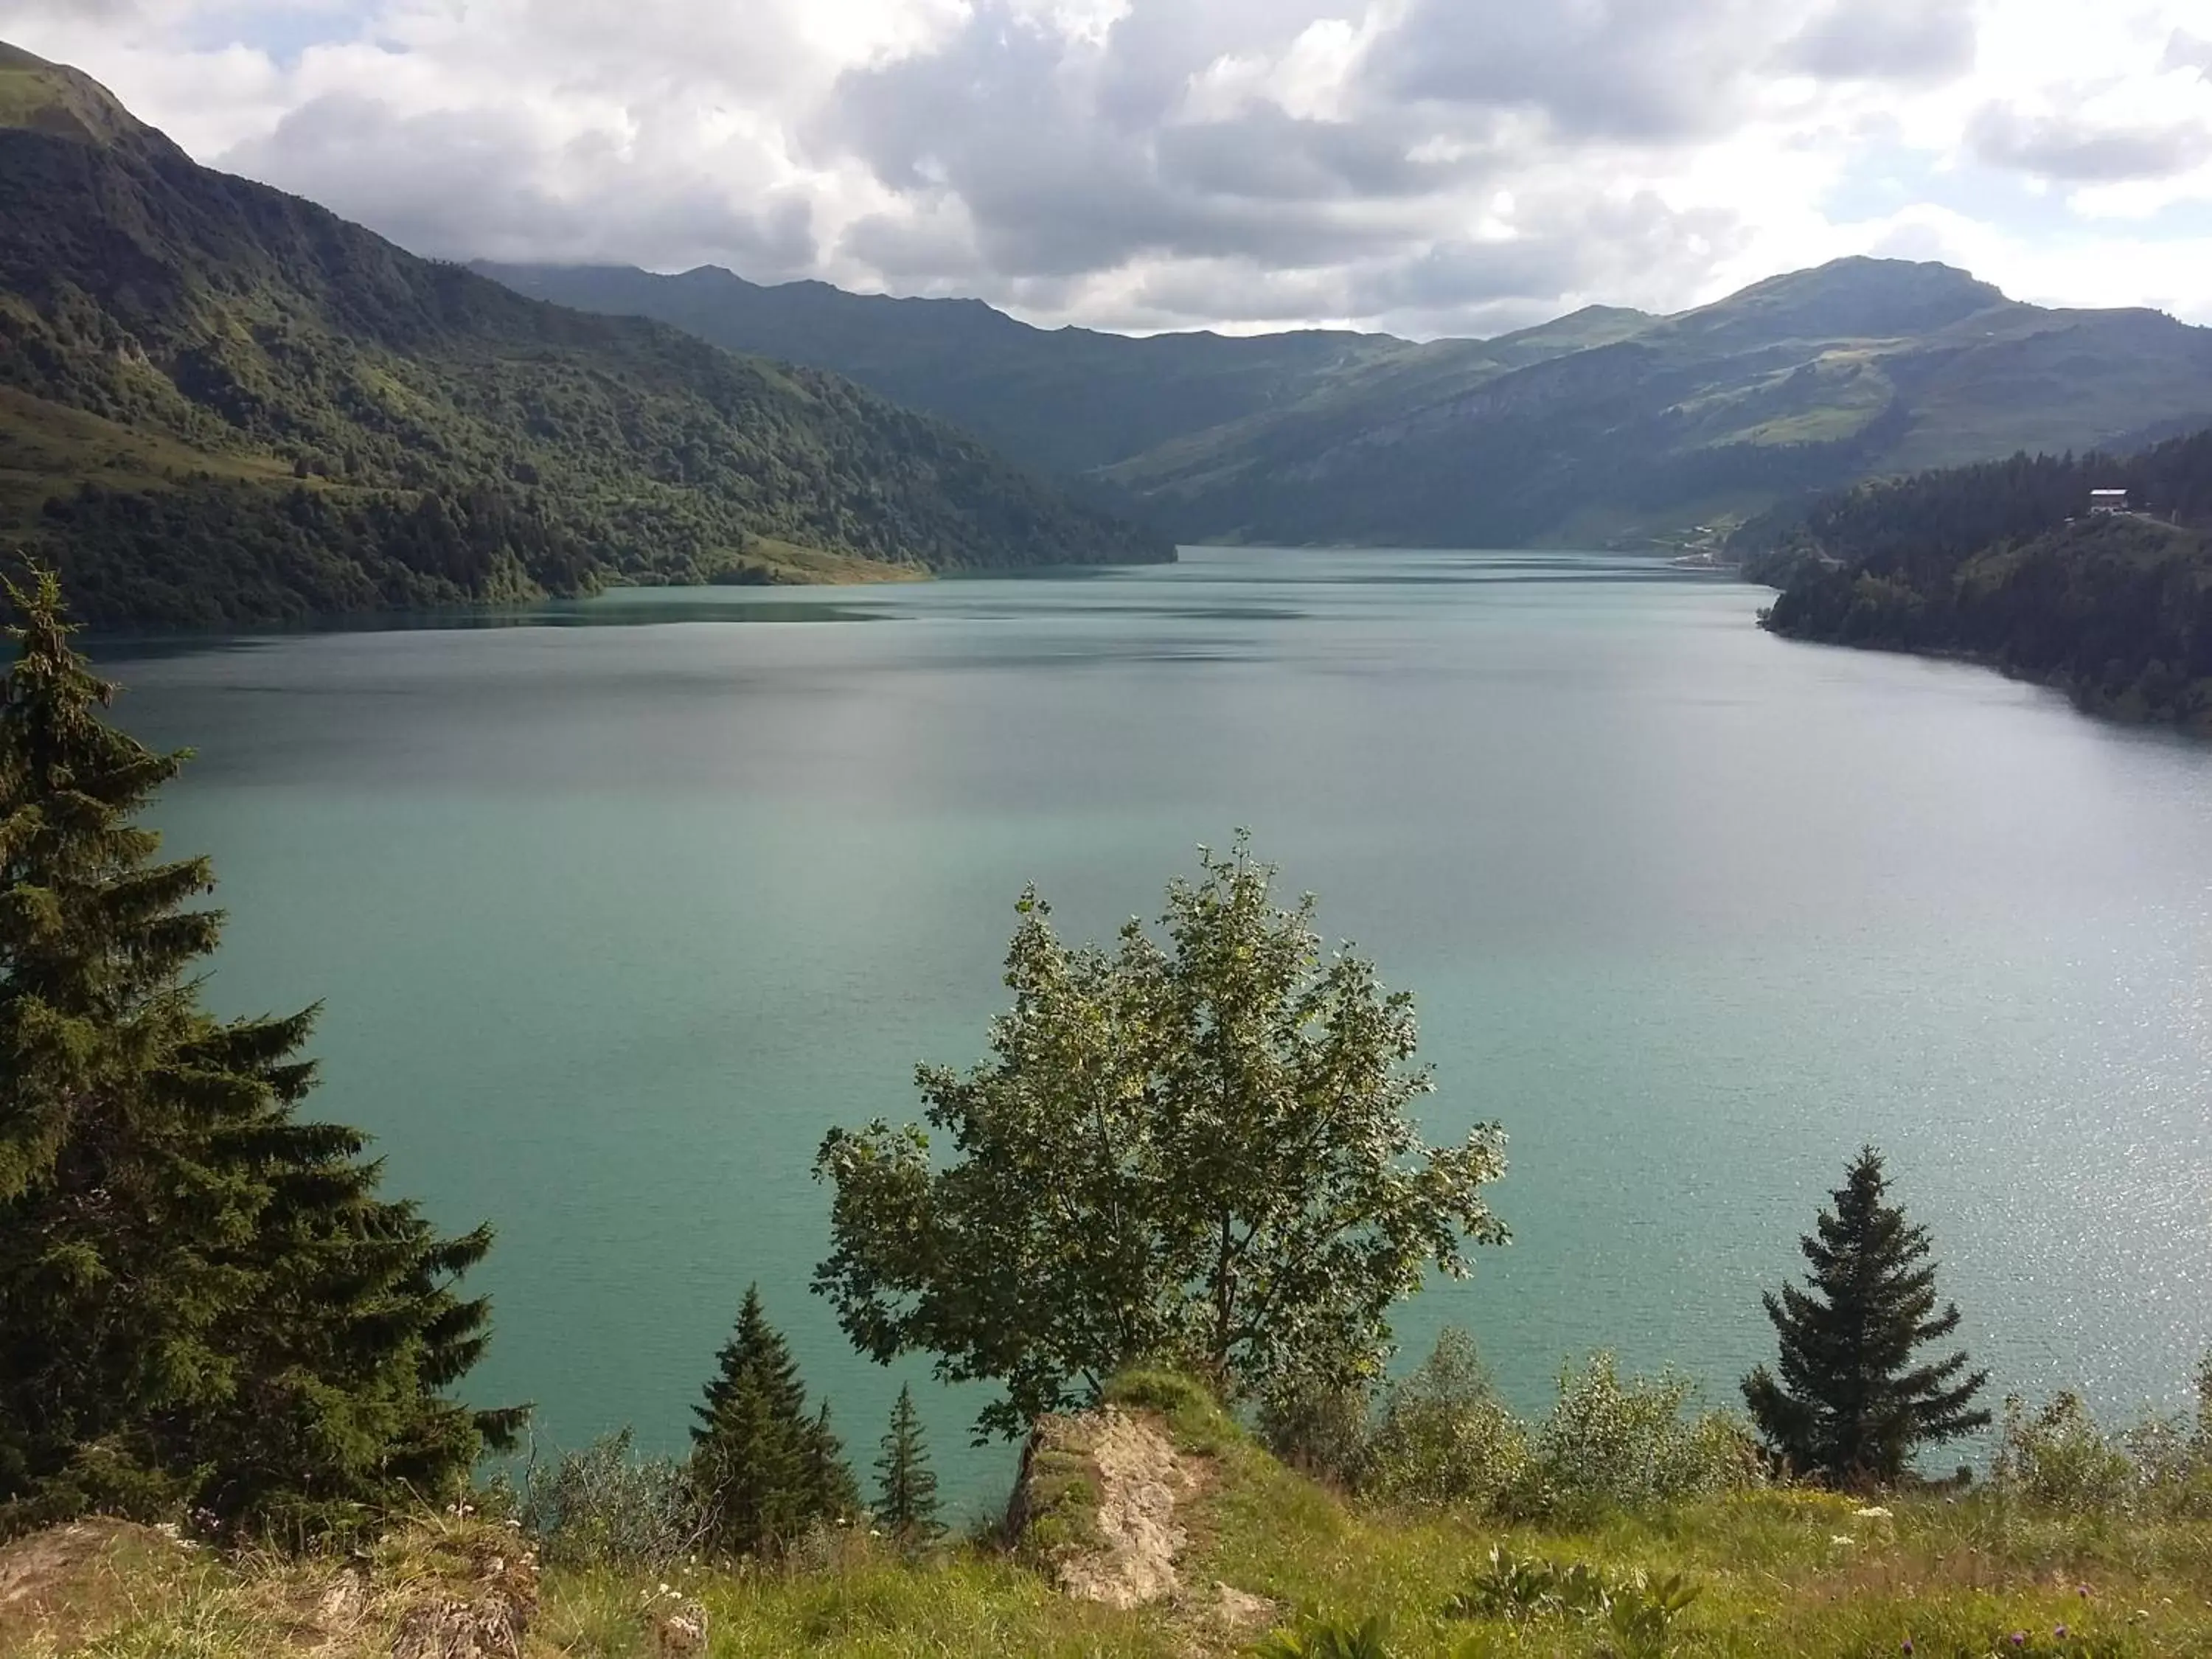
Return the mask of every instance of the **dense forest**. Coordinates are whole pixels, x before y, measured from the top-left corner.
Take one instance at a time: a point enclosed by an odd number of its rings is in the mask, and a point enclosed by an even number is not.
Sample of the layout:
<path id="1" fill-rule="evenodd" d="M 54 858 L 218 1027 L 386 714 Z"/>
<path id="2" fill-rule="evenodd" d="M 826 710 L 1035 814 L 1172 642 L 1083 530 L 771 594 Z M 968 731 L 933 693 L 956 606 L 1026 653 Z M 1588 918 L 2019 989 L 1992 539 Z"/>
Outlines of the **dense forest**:
<path id="1" fill-rule="evenodd" d="M 2122 717 L 2212 728 L 2212 431 L 2124 456 L 2029 456 L 1858 486 L 1793 514 L 1778 514 L 1745 526 L 1730 544 L 1746 556 L 1746 573 L 1783 589 L 1763 623 L 1790 638 L 1973 658 L 2066 690 L 2086 708 Z M 2089 514 L 2091 489 L 2126 489 L 2132 511 Z"/>
<path id="2" fill-rule="evenodd" d="M 772 576 L 777 543 L 934 569 L 1171 558 L 1164 540 L 1075 501 L 958 432 L 828 374 L 734 356 L 653 322 L 586 316 L 526 298 L 464 269 L 422 260 L 308 203 L 198 166 L 76 73 L 12 52 L 0 58 L 0 532 L 44 553 L 66 574 L 79 611 L 95 622 L 226 622 L 585 590 L 605 580 L 697 580 Z"/>

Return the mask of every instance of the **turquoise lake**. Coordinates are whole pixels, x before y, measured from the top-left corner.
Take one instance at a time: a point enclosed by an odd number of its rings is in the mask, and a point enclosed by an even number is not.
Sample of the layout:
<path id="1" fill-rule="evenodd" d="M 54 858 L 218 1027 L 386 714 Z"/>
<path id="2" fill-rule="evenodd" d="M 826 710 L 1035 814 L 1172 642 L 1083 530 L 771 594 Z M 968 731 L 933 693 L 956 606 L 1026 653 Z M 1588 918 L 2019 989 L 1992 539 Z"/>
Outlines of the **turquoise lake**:
<path id="1" fill-rule="evenodd" d="M 232 1012 L 325 1002 L 318 1109 L 374 1131 L 393 1188 L 455 1227 L 491 1220 L 497 1335 L 472 1394 L 538 1402 L 541 1443 L 571 1445 L 628 1422 L 648 1446 L 674 1450 L 743 1290 L 753 1279 L 863 1462 L 902 1376 L 918 1383 L 949 1489 L 976 1508 L 1002 1494 L 1012 1454 L 964 1445 L 975 1401 L 857 1360 L 806 1284 L 827 1240 L 810 1158 L 827 1125 L 916 1115 L 913 1065 L 978 1058 L 1018 890 L 1036 880 L 1069 935 L 1104 935 L 1239 826 L 1420 1009 L 1435 1139 L 1494 1116 L 1510 1132 L 1511 1172 L 1493 1194 L 1517 1240 L 1404 1310 L 1409 1359 L 1449 1321 L 1470 1326 L 1509 1395 L 1538 1409 L 1562 1360 L 1607 1346 L 1632 1368 L 1681 1367 L 1721 1399 L 1771 1345 L 1758 1294 L 1797 1267 L 1794 1242 L 1863 1141 L 1882 1146 L 1998 1393 L 2077 1385 L 2114 1408 L 2175 1403 L 2212 1334 L 2212 748 L 2088 720 L 2056 696 L 1971 667 L 1779 642 L 1753 626 L 1765 590 L 1593 554 L 1192 550 L 1174 568 L 864 589 L 628 592 L 470 625 L 103 645 L 128 726 L 200 756 L 159 810 L 172 849 L 213 854 L 231 925 L 208 995 Z"/>

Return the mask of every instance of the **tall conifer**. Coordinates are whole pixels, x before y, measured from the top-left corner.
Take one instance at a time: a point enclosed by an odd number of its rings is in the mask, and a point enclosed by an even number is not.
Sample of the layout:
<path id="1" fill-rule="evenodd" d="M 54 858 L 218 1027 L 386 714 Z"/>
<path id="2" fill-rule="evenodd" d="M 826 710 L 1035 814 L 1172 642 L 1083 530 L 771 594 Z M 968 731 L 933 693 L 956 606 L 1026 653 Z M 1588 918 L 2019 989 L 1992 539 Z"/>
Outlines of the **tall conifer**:
<path id="1" fill-rule="evenodd" d="M 824 1399 L 810 1426 L 803 1462 L 816 1513 L 822 1518 L 835 1522 L 849 1522 L 861 1508 L 859 1487 L 840 1438 L 832 1426 L 830 1404 Z"/>
<path id="2" fill-rule="evenodd" d="M 806 1412 L 804 1387 L 785 1340 L 766 1320 L 757 1284 L 748 1287 L 732 1335 L 719 1352 L 717 1368 L 695 1411 L 693 1469 L 713 1521 L 714 1543 L 733 1553 L 772 1554 L 797 1540 L 812 1523 L 846 1518 L 857 1506 L 857 1492 L 830 1421 L 827 1405 L 814 1417 Z"/>
<path id="3" fill-rule="evenodd" d="M 1927 1230 L 1907 1222 L 1901 1208 L 1885 1201 L 1887 1185 L 1881 1154 L 1869 1146 L 1851 1164 L 1844 1183 L 1800 1247 L 1812 1269 L 1803 1290 L 1790 1285 L 1763 1299 L 1779 1340 L 1779 1381 L 1762 1364 L 1744 1379 L 1742 1391 L 1752 1416 L 1771 1448 L 1800 1474 L 1833 1483 L 1894 1482 L 1903 1475 L 1917 1447 L 1951 1438 L 1989 1424 L 1990 1413 L 1971 1404 L 1986 1381 L 1986 1371 L 1966 1372 L 1969 1357 L 1962 1350 L 1930 1363 L 1914 1364 L 1915 1350 L 1954 1332 L 1960 1316 L 1954 1304 L 1937 1310 Z"/>
<path id="4" fill-rule="evenodd" d="M 878 1477 L 878 1523 L 894 1537 L 908 1544 L 925 1543 L 943 1530 L 938 1521 L 937 1478 L 930 1467 L 919 1417 L 908 1386 L 902 1385 L 874 1466 Z"/>
<path id="5" fill-rule="evenodd" d="M 96 1508 L 153 1513 L 189 1504 L 227 1523 L 298 1534 L 441 1492 L 464 1480 L 484 1446 L 511 1436 L 514 1413 L 474 1413 L 442 1395 L 482 1352 L 487 1307 L 455 1293 L 454 1282 L 488 1248 L 488 1233 L 444 1238 L 411 1206 L 378 1196 L 380 1171 L 354 1131 L 295 1118 L 315 1073 L 298 1055 L 315 1013 L 220 1022 L 201 1009 L 190 969 L 216 945 L 221 914 L 185 908 L 213 884 L 204 860 L 157 863 L 158 838 L 133 821 L 185 757 L 150 752 L 100 718 L 112 694 L 71 648 L 55 581 L 43 574 L 28 590 L 9 587 L 19 656 L 0 683 L 0 1534 Z"/>

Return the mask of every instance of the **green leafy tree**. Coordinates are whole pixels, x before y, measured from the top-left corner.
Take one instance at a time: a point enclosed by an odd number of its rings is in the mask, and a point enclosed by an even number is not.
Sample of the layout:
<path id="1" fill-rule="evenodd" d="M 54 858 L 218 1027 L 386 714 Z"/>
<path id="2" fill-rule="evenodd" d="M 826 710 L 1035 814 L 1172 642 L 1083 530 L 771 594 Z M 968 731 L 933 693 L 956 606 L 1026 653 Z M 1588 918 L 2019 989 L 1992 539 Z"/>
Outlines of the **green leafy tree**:
<path id="1" fill-rule="evenodd" d="M 454 1288 L 489 1246 L 488 1232 L 443 1237 L 409 1204 L 379 1196 L 380 1170 L 353 1130 L 297 1119 L 315 1071 L 298 1056 L 315 1013 L 221 1022 L 201 1009 L 191 970 L 218 940 L 220 913 L 186 908 L 213 884 L 204 860 L 157 862 L 158 838 L 134 821 L 184 757 L 151 753 L 101 719 L 112 694 L 71 648 L 55 580 L 42 574 L 27 589 L 10 587 L 17 657 L 0 684 L 0 1534 L 96 1509 L 149 1514 L 190 1504 L 228 1525 L 300 1534 L 459 1486 L 483 1449 L 512 1437 L 517 1413 L 473 1413 L 442 1394 L 481 1354 L 488 1310 Z"/>
<path id="2" fill-rule="evenodd" d="M 991 1026 L 992 1060 L 966 1075 L 926 1066 L 917 1074 L 930 1125 L 951 1141 L 951 1158 L 935 1168 L 929 1134 L 916 1125 L 831 1130 L 817 1154 L 817 1176 L 833 1182 L 833 1252 L 815 1275 L 855 1346 L 881 1363 L 910 1349 L 933 1352 L 941 1377 L 996 1380 L 1005 1390 L 978 1418 L 979 1432 L 1018 1435 L 1036 1415 L 1094 1396 L 1105 1378 L 1129 1363 L 1161 1356 L 1200 1371 L 1227 1394 L 1264 1395 L 1294 1384 L 1355 1383 L 1378 1376 L 1390 1350 L 1388 1313 L 1431 1268 L 1465 1274 L 1467 1244 L 1506 1239 L 1481 1190 L 1504 1170 L 1502 1132 L 1480 1124 L 1456 1146 L 1424 1145 L 1407 1109 L 1432 1086 L 1428 1071 L 1408 1066 L 1417 1041 L 1411 996 L 1382 989 L 1370 963 L 1322 945 L 1310 894 L 1286 910 L 1273 902 L 1274 867 L 1255 860 L 1242 836 L 1226 858 L 1201 850 L 1201 878 L 1169 886 L 1163 944 L 1133 920 L 1113 950 L 1063 945 L 1033 890 L 1021 898 L 1005 975 L 1015 1004 Z"/>
<path id="3" fill-rule="evenodd" d="M 1966 1352 L 1917 1364 L 1916 1351 L 1954 1332 L 1960 1320 L 1954 1304 L 1936 1310 L 1936 1271 L 1926 1228 L 1908 1223 L 1902 1208 L 1885 1201 L 1887 1184 L 1881 1154 L 1869 1146 L 1862 1151 L 1801 1249 L 1811 1268 L 1803 1290 L 1791 1285 L 1763 1298 L 1779 1339 L 1779 1379 L 1761 1364 L 1741 1384 L 1747 1407 L 1770 1449 L 1800 1474 L 1831 1482 L 1894 1482 L 1903 1475 L 1917 1447 L 1952 1438 L 1989 1425 L 1991 1413 L 1972 1404 L 1987 1380 L 1986 1371 L 1968 1372 Z"/>
<path id="4" fill-rule="evenodd" d="M 919 1415 L 908 1385 L 902 1385 L 874 1466 L 878 1478 L 878 1498 L 875 1516 L 879 1525 L 903 1544 L 923 1544 L 940 1534 L 937 1478 L 929 1463 Z"/>
<path id="5" fill-rule="evenodd" d="M 844 1517 L 859 1509 L 857 1489 L 830 1424 L 827 1407 L 810 1417 L 802 1381 L 784 1338 L 767 1322 L 757 1285 L 748 1288 L 732 1335 L 719 1352 L 717 1370 L 695 1411 L 693 1473 L 708 1513 L 712 1543 L 733 1553 L 769 1555 L 788 1546 L 817 1522 Z"/>

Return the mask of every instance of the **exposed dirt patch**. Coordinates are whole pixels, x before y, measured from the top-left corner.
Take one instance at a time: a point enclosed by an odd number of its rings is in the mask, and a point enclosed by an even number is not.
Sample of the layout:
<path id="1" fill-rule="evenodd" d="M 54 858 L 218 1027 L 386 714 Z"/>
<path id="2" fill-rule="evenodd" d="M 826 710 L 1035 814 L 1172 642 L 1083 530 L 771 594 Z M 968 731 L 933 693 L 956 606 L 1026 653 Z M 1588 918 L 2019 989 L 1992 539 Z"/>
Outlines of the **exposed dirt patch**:
<path id="1" fill-rule="evenodd" d="M 1060 1589 L 1072 1595 L 1125 1609 L 1163 1601 L 1179 1589 L 1177 1562 L 1189 1539 L 1177 1510 L 1202 1487 L 1201 1477 L 1158 1425 L 1145 1418 L 1110 1407 L 1082 1417 L 1049 1419 L 1039 1423 L 1024 1455 L 1024 1470 L 1011 1518 L 1015 1532 L 1047 1559 Z"/>

